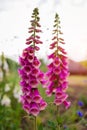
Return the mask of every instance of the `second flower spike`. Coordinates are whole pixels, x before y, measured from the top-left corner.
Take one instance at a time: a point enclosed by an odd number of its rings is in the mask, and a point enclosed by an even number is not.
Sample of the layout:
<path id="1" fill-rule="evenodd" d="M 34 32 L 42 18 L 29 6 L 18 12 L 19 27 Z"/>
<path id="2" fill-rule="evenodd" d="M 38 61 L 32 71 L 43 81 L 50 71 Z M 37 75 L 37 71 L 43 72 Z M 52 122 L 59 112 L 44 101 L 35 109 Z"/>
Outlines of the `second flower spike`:
<path id="1" fill-rule="evenodd" d="M 51 96 L 53 93 L 55 97 L 54 102 L 55 105 L 58 106 L 62 104 L 66 107 L 66 109 L 70 106 L 70 102 L 68 101 L 67 100 L 68 94 L 66 94 L 66 89 L 67 91 L 68 85 L 67 76 L 69 75 L 68 68 L 68 59 L 66 55 L 67 54 L 65 50 L 65 49 L 62 48 L 62 45 L 65 44 L 64 39 L 60 37 L 62 36 L 60 35 L 64 34 L 61 32 L 60 21 L 59 16 L 57 13 L 55 16 L 54 24 L 53 28 L 54 26 L 53 34 L 52 43 L 50 44 L 50 48 L 52 51 L 52 55 L 51 53 L 48 57 L 48 60 L 51 60 L 51 63 L 46 67 L 48 67 L 48 71 L 46 73 L 46 77 L 48 81 L 48 83 L 46 91 L 47 95 L 50 96 Z"/>

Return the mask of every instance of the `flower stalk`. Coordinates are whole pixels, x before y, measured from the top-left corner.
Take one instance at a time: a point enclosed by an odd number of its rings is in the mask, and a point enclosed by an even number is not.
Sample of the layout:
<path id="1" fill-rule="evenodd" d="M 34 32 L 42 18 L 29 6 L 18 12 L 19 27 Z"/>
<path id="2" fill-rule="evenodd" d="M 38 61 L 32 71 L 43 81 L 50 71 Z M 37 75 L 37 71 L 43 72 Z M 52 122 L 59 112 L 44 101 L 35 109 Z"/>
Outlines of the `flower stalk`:
<path id="1" fill-rule="evenodd" d="M 56 14 L 55 17 L 54 23 L 53 28 L 54 26 L 53 34 L 52 43 L 50 44 L 50 48 L 52 51 L 52 55 L 51 53 L 48 57 L 49 60 L 51 60 L 51 63 L 47 65 L 48 69 L 48 71 L 46 73 L 46 77 L 48 81 L 46 92 L 49 97 L 53 95 L 54 95 L 54 105 L 56 105 L 57 109 L 57 117 L 60 117 L 59 112 L 59 107 L 61 104 L 65 104 L 64 105 L 66 109 L 69 108 L 70 104 L 70 103 L 71 102 L 67 101 L 68 95 L 66 92 L 66 91 L 68 87 L 68 83 L 67 78 L 69 74 L 68 67 L 68 59 L 66 55 L 67 55 L 66 51 L 60 46 L 64 44 L 65 44 L 64 40 L 65 39 L 61 38 L 61 34 L 64 34 L 61 31 L 60 23 L 60 19 L 58 14 Z M 58 121 L 58 130 L 62 129 L 60 125 Z"/>
<path id="2" fill-rule="evenodd" d="M 66 109 L 70 106 L 70 102 L 67 101 L 68 94 L 66 94 L 66 91 L 68 87 L 68 83 L 67 78 L 69 74 L 68 69 L 68 59 L 66 55 L 67 55 L 66 51 L 60 46 L 64 44 L 65 44 L 64 40 L 65 39 L 61 38 L 61 34 L 64 34 L 61 31 L 60 23 L 60 19 L 58 14 L 56 14 L 55 17 L 54 23 L 53 28 L 54 26 L 53 35 L 52 41 L 54 41 L 50 44 L 50 48 L 53 52 L 48 57 L 49 61 L 51 58 L 51 63 L 46 67 L 48 67 L 48 71 L 47 71 L 46 75 L 48 82 L 48 84 L 46 92 L 49 97 L 52 95 L 54 95 L 55 99 L 54 100 L 54 104 L 57 106 L 61 105 L 61 103 L 62 105 L 63 103 L 66 108 Z"/>
<path id="3" fill-rule="evenodd" d="M 43 43 L 42 42 L 40 39 L 40 35 L 39 37 L 38 33 L 42 32 L 39 28 L 42 26 L 39 24 L 39 20 L 40 21 L 38 8 L 35 8 L 33 11 L 32 16 L 32 20 L 30 21 L 31 23 L 31 27 L 30 27 L 28 32 L 30 35 L 26 40 L 26 44 L 29 46 L 23 50 L 22 56 L 19 57 L 19 62 L 21 66 L 21 67 L 18 71 L 19 74 L 21 78 L 20 84 L 22 91 L 21 100 L 23 107 L 23 108 L 29 115 L 33 115 L 35 118 L 35 130 L 37 126 L 36 125 L 36 117 L 40 112 L 40 111 L 44 110 L 47 105 L 47 104 L 43 99 L 40 94 L 38 89 L 38 85 L 40 82 L 43 86 L 45 83 L 44 73 L 39 69 L 39 68 L 41 64 L 41 63 L 37 57 L 36 58 L 35 52 L 38 51 L 39 51 L 40 47 L 39 49 L 38 45 Z"/>
<path id="4" fill-rule="evenodd" d="M 37 130 L 37 117 L 35 115 L 35 130 Z"/>

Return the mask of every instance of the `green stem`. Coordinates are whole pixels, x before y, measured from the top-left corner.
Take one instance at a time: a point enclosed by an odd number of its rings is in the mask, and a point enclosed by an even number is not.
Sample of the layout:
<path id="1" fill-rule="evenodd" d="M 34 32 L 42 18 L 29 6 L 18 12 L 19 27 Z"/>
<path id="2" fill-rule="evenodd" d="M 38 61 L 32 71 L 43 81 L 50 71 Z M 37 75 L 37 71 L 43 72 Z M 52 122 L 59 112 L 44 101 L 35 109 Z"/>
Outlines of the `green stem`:
<path id="1" fill-rule="evenodd" d="M 37 117 L 35 115 L 35 130 L 37 130 Z"/>
<path id="2" fill-rule="evenodd" d="M 58 125 L 58 130 L 61 130 L 60 125 Z"/>
<path id="3" fill-rule="evenodd" d="M 58 117 L 60 113 L 59 110 L 59 106 L 57 106 L 57 115 Z M 58 130 L 61 130 L 60 124 L 58 124 Z"/>
<path id="4" fill-rule="evenodd" d="M 59 117 L 59 107 L 57 105 L 57 114 Z"/>
<path id="5" fill-rule="evenodd" d="M 57 24 L 57 35 L 56 33 L 57 39 L 57 57 L 58 55 L 58 21 Z"/>

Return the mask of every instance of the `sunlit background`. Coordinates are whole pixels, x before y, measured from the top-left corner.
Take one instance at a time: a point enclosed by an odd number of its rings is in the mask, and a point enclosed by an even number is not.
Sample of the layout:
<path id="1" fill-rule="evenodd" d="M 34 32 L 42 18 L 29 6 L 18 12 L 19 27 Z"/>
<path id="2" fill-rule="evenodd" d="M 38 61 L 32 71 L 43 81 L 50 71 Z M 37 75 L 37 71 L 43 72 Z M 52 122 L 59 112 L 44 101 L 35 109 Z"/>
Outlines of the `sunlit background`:
<path id="1" fill-rule="evenodd" d="M 4 52 L 6 56 L 10 57 L 16 60 L 17 60 L 22 51 L 25 46 L 25 41 L 28 36 L 28 28 L 30 25 L 29 20 L 30 22 L 32 12 L 35 7 L 38 7 L 39 9 L 41 21 L 40 21 L 42 28 L 43 32 L 41 36 L 42 41 L 43 39 L 44 45 L 44 52 L 43 50 L 43 46 L 41 47 L 40 56 L 42 58 L 43 58 L 48 54 L 49 50 L 48 46 L 51 41 L 53 23 L 55 14 L 57 12 L 60 16 L 62 30 L 64 34 L 63 37 L 64 38 L 66 43 L 65 48 L 67 50 L 69 58 L 70 58 L 76 61 L 79 61 L 87 59 L 87 1 L 85 0 L 0 0 L 0 53 Z"/>

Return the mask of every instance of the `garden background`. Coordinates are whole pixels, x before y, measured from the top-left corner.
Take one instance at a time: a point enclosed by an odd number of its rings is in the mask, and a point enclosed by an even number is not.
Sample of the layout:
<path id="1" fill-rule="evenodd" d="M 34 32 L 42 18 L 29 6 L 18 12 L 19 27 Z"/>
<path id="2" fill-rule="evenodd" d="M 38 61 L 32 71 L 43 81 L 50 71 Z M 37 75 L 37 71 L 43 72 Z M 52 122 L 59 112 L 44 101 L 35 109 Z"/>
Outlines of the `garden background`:
<path id="1" fill-rule="evenodd" d="M 62 30 L 64 33 L 63 37 L 64 37 L 66 43 L 65 48 L 68 53 L 69 61 L 69 67 L 70 75 L 68 79 L 69 83 L 69 88 L 67 91 L 69 95 L 69 99 L 71 102 L 71 107 L 66 111 L 61 105 L 60 110 L 61 116 L 57 120 L 58 123 L 63 126 L 62 130 L 87 130 L 87 24 L 86 26 L 87 20 L 87 4 L 86 0 L 66 0 L 68 1 L 62 0 L 41 0 L 37 1 L 33 0 L 32 1 L 28 0 L 0 0 L 0 130 L 33 130 L 34 125 L 32 119 L 29 118 L 26 112 L 25 113 L 20 102 L 20 98 L 21 92 L 19 82 L 20 79 L 17 71 L 20 66 L 19 66 L 18 62 L 18 58 L 22 51 L 25 46 L 25 40 L 28 35 L 28 28 L 30 24 L 29 22 L 31 17 L 32 11 L 34 7 L 38 7 L 40 11 L 41 24 L 43 33 L 41 34 L 41 38 L 44 43 L 40 51 L 37 55 L 40 59 L 42 63 L 41 70 L 46 71 L 47 58 L 45 57 L 50 53 L 49 49 L 49 45 L 51 41 L 52 33 L 51 35 L 52 29 L 54 16 L 56 12 L 60 15 L 61 24 Z M 41 112 L 37 120 L 38 125 L 39 124 L 43 123 L 43 130 L 55 130 L 56 121 L 55 119 L 56 115 L 55 108 L 50 106 L 46 108 L 46 111 Z M 46 100 L 48 102 L 52 102 L 53 99 L 47 98 L 43 90 L 39 85 L 40 92 Z M 79 106 L 79 102 L 82 103 Z M 48 8 L 49 5 L 49 10 Z M 43 48 L 44 45 L 44 50 Z"/>

